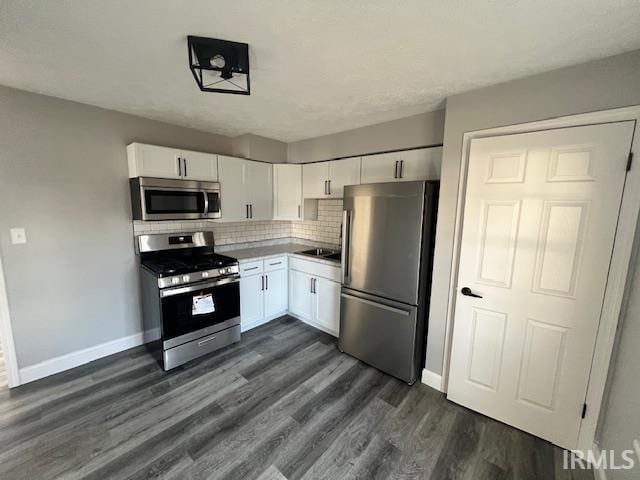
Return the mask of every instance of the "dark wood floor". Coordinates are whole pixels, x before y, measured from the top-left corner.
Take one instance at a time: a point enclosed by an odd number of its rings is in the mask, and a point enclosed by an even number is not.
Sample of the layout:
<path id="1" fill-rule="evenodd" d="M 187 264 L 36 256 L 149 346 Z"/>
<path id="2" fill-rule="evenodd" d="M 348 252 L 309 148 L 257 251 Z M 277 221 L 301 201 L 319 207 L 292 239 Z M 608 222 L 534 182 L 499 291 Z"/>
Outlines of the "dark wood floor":
<path id="1" fill-rule="evenodd" d="M 385 479 L 389 478 L 472 479 L 594 479 L 588 472 L 563 471 L 561 451 L 547 443 L 446 401 L 443 395 L 419 383 L 411 387 L 338 352 L 335 339 L 286 316 L 243 335 L 242 342 L 165 374 L 143 348 L 134 349 L 13 390 L 0 392 L 0 479 L 151 478 L 191 479 L 210 478 L 275 480 L 290 479 Z"/>

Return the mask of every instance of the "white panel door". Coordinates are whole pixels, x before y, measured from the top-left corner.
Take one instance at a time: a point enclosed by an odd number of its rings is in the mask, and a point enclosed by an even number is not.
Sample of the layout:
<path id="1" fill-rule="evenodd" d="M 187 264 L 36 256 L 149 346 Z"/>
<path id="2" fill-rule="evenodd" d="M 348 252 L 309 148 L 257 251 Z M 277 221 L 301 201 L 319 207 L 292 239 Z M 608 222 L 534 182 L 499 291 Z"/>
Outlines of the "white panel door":
<path id="1" fill-rule="evenodd" d="M 271 317 L 286 311 L 288 306 L 287 271 L 285 268 L 269 272 L 264 275 L 265 279 L 264 304 L 264 313 L 265 317 Z"/>
<path id="2" fill-rule="evenodd" d="M 230 157 L 220 155 L 218 158 L 218 164 L 221 192 L 221 218 L 226 221 L 238 221 L 248 219 L 248 204 L 246 190 L 246 161 L 240 158 Z"/>
<path id="3" fill-rule="evenodd" d="M 337 336 L 339 331 L 340 309 L 340 296 L 341 284 L 322 278 L 316 278 L 314 287 L 315 293 L 315 322 L 320 326 Z"/>
<path id="4" fill-rule="evenodd" d="M 302 213 L 302 165 L 293 165 L 278 164 L 273 166 L 274 200 L 274 219 L 283 220 L 297 220 L 301 219 Z"/>
<path id="5" fill-rule="evenodd" d="M 621 122 L 472 140 L 471 145 L 459 267 L 448 391 L 449 399 L 566 448 L 576 448 L 582 412 L 617 223 L 633 130 L 633 122 Z M 464 286 L 483 298 L 461 294 Z"/>
<path id="6" fill-rule="evenodd" d="M 218 181 L 218 176 L 217 155 L 198 152 L 182 151 L 181 155 L 184 160 L 183 163 L 183 176 L 185 179 L 205 181 Z"/>
<path id="7" fill-rule="evenodd" d="M 327 195 L 325 188 L 326 188 L 326 183 L 329 179 L 329 162 L 320 162 L 316 163 L 305 164 L 302 166 L 303 186 L 303 198 L 325 198 Z"/>
<path id="8" fill-rule="evenodd" d="M 344 186 L 349 185 L 356 185 L 360 184 L 361 165 L 361 157 L 355 157 L 341 160 L 329 161 L 329 178 L 330 182 L 329 187 L 329 197 L 336 198 L 342 198 L 344 195 Z"/>
<path id="9" fill-rule="evenodd" d="M 293 314 L 305 320 L 313 320 L 314 313 L 313 306 L 314 296 L 311 289 L 312 277 L 311 275 L 295 270 L 289 270 L 289 311 Z"/>
<path id="10" fill-rule="evenodd" d="M 440 176 L 442 157 L 442 147 L 435 147 L 433 148 L 428 148 L 404 151 L 397 154 L 400 161 L 400 166 L 399 170 L 400 176 L 399 181 L 430 180 L 438 180 Z"/>
<path id="11" fill-rule="evenodd" d="M 163 178 L 181 178 L 182 170 L 179 150 L 165 147 L 143 144 L 134 144 L 133 153 L 135 156 L 135 176 L 141 176 Z"/>
<path id="12" fill-rule="evenodd" d="M 273 193 L 272 178 L 273 164 L 251 161 L 246 161 L 246 182 L 247 202 L 250 206 L 249 214 L 251 219 L 256 220 L 271 220 L 273 217 Z"/>
<path id="13" fill-rule="evenodd" d="M 398 160 L 397 155 L 389 153 L 379 154 L 366 156 L 362 157 L 361 170 L 361 181 L 363 184 L 370 183 L 376 183 L 397 181 L 397 176 L 399 171 L 398 166 Z"/>
<path id="14" fill-rule="evenodd" d="M 254 326 L 262 321 L 264 317 L 263 296 L 263 275 L 251 275 L 253 276 L 243 277 L 240 280 L 241 318 L 241 328 L 243 331 Z"/>

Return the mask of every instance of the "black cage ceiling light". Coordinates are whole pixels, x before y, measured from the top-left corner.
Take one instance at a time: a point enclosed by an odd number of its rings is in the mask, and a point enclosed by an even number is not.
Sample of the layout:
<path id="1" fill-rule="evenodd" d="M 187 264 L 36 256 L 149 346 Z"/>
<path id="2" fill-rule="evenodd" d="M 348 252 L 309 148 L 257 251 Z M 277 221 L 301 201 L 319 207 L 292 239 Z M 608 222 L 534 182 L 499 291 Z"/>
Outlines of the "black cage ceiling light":
<path id="1" fill-rule="evenodd" d="M 250 95 L 250 80 L 248 44 L 204 37 L 188 36 L 189 67 L 201 91 L 246 95 Z"/>

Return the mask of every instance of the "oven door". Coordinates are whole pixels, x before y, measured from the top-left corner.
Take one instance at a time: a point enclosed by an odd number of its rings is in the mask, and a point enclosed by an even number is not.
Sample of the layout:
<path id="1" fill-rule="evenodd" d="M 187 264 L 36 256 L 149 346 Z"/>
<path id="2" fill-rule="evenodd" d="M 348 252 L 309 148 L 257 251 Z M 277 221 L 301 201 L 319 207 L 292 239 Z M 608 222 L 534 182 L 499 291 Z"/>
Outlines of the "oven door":
<path id="1" fill-rule="evenodd" d="M 164 289 L 160 290 L 162 317 L 162 331 L 163 347 L 167 349 L 225 329 L 240 324 L 240 300 L 239 277 L 235 276 L 206 282 Z"/>

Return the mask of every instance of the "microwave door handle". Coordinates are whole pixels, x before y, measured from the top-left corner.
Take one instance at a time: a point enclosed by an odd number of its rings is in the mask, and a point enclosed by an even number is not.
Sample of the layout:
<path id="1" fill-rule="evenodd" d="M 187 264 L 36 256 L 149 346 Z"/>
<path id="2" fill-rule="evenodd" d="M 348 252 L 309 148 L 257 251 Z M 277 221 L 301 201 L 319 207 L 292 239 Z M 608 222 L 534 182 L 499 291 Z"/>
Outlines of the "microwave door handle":
<path id="1" fill-rule="evenodd" d="M 209 204 L 208 195 L 206 191 L 202 191 L 201 193 L 203 194 L 204 198 L 204 210 L 203 215 L 204 217 L 208 216 L 209 212 Z"/>

